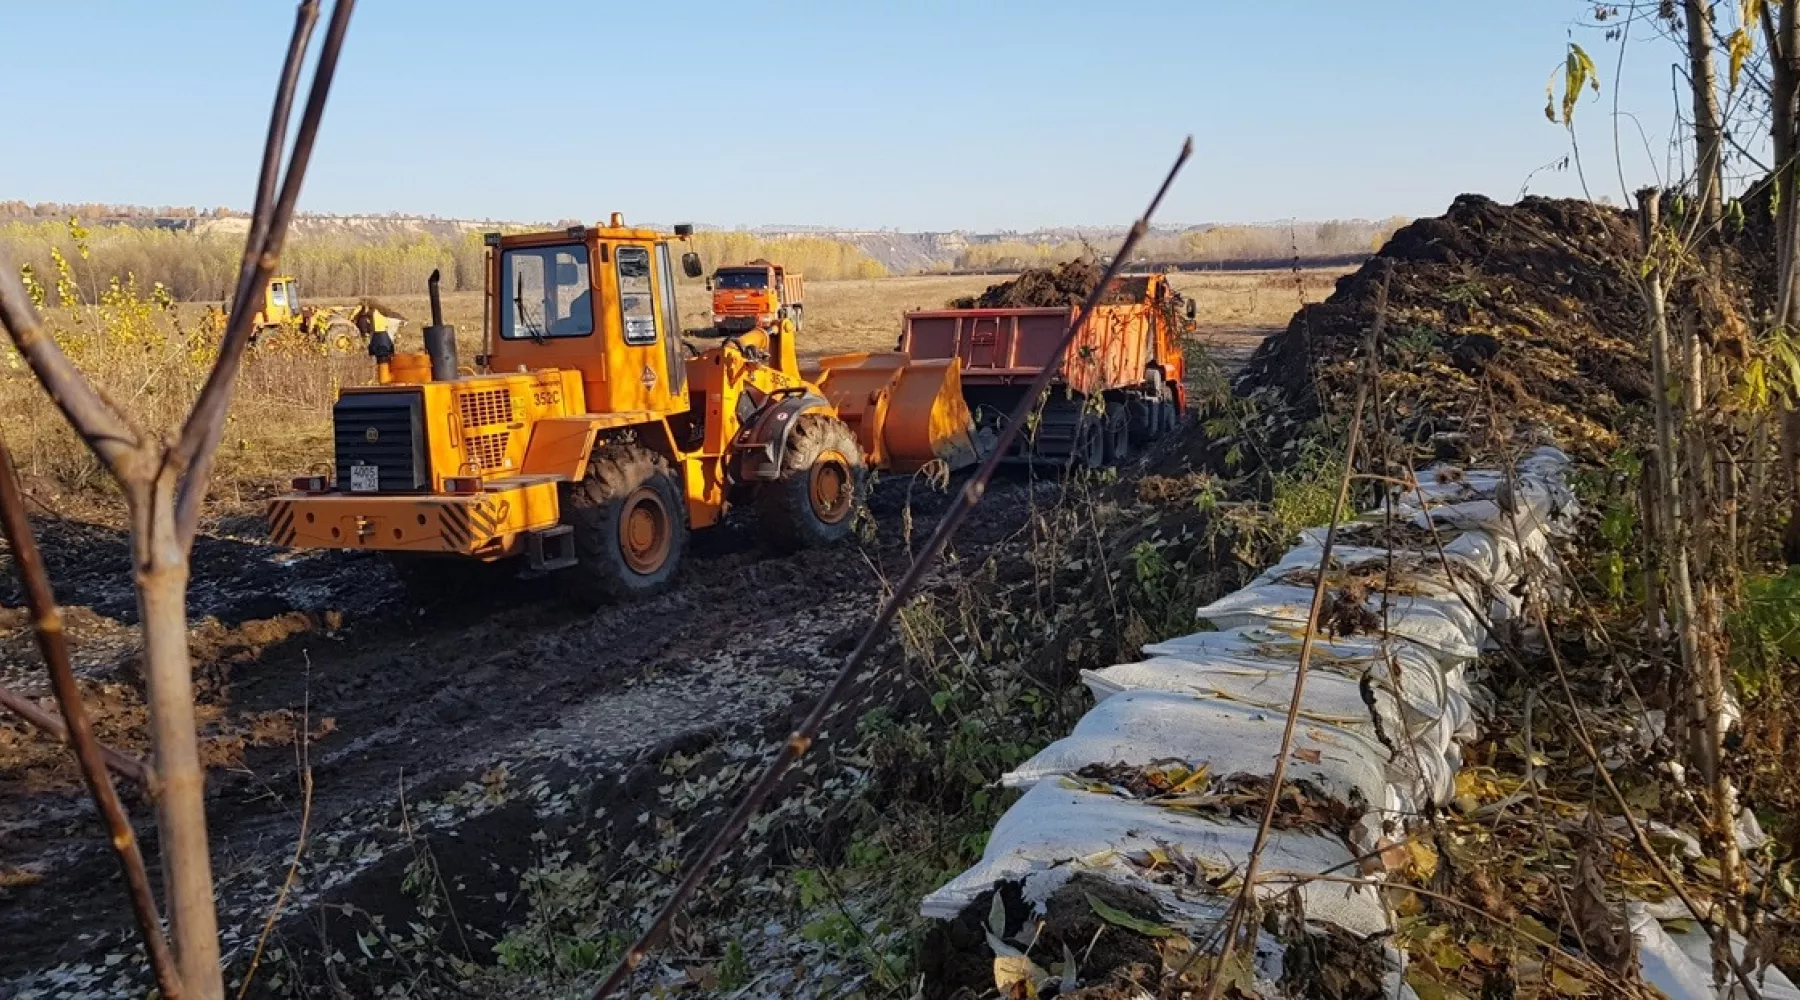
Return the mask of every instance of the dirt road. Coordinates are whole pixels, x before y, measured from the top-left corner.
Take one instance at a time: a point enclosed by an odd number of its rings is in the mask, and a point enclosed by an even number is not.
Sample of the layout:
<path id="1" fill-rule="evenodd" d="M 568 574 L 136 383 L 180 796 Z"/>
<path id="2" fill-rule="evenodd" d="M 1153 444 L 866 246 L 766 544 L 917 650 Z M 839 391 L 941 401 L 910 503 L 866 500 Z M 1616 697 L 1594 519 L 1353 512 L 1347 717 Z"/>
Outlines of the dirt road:
<path id="1" fill-rule="evenodd" d="M 836 665 L 909 555 L 905 531 L 929 532 L 946 495 L 901 478 L 877 486 L 869 529 L 856 545 L 777 559 L 761 551 L 748 525 L 730 524 L 699 536 L 679 588 L 657 599 L 583 614 L 558 600 L 547 580 L 437 608 L 413 608 L 379 559 L 339 554 L 291 555 L 268 547 L 254 524 L 206 536 L 195 549 L 194 650 L 212 769 L 209 812 L 227 953 L 241 966 L 284 880 L 305 814 L 309 843 L 273 947 L 287 952 L 367 949 L 363 934 L 415 922 L 430 903 L 416 888 L 423 863 L 455 914 L 456 951 L 486 959 L 494 937 L 526 913 L 519 880 L 570 829 L 604 831 L 608 868 L 660 834 L 670 787 L 655 762 L 704 747 L 728 777 L 753 765 Z M 0 963 L 0 996 L 118 996 L 137 986 L 140 964 L 116 866 L 72 769 L 34 733 L 0 728 Z M 124 582 L 127 550 L 117 530 L 46 519 L 40 528 L 84 674 L 93 681 L 102 735 L 141 754 L 133 677 L 135 608 Z M 955 544 L 973 557 L 1016 530 L 1056 487 L 1015 476 L 993 489 Z M 0 646 L 5 682 L 37 694 L 44 684 L 24 623 L 14 612 Z M 127 794 L 155 866 L 149 803 Z M 312 801 L 303 801 L 301 772 L 311 768 Z"/>

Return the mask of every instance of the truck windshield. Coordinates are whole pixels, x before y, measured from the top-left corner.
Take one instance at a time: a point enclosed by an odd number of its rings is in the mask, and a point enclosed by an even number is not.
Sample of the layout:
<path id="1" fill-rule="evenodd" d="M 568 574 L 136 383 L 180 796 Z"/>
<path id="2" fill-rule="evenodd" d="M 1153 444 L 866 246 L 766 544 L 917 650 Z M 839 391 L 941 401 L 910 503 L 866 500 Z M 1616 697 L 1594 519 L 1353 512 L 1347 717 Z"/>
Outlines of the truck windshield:
<path id="1" fill-rule="evenodd" d="M 586 336 L 594 331 L 588 248 L 584 243 L 511 249 L 503 252 L 501 267 L 501 335 L 504 340 Z"/>
<path id="2" fill-rule="evenodd" d="M 721 270 L 716 274 L 714 287 L 724 289 L 766 289 L 769 283 L 767 271 L 751 270 L 733 271 Z"/>

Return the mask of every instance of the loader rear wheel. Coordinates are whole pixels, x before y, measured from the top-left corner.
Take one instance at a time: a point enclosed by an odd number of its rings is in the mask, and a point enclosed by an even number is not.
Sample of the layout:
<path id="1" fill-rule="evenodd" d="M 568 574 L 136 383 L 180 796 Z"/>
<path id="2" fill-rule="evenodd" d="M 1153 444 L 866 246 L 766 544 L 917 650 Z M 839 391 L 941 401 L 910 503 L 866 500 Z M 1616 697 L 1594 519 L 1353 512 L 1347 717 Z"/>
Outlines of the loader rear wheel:
<path id="1" fill-rule="evenodd" d="M 798 417 L 783 454 L 780 478 L 760 486 L 756 492 L 757 520 L 770 546 L 782 552 L 832 544 L 850 535 L 866 483 L 866 469 L 853 432 L 842 420 L 816 411 Z"/>
<path id="2" fill-rule="evenodd" d="M 686 545 L 688 529 L 684 492 L 666 460 L 641 446 L 611 446 L 594 453 L 585 480 L 563 487 L 563 521 L 572 527 L 578 565 L 566 571 L 576 600 L 589 605 L 659 593 L 673 582 Z"/>

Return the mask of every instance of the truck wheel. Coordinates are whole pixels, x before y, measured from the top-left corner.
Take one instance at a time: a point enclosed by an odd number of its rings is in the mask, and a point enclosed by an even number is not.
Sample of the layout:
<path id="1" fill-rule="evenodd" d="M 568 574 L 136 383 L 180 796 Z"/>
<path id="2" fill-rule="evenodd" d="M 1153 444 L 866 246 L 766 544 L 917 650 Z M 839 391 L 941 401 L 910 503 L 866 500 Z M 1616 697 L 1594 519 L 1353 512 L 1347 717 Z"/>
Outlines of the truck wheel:
<path id="1" fill-rule="evenodd" d="M 341 354 L 349 354 L 353 352 L 356 346 L 358 332 L 354 325 L 342 320 L 332 322 L 326 329 L 324 339 L 334 353 Z"/>
<path id="2" fill-rule="evenodd" d="M 1076 467 L 1092 470 L 1099 469 L 1105 464 L 1111 430 L 1103 421 L 1087 420 L 1079 426 L 1077 443 L 1074 454 L 1074 463 Z"/>
<path id="3" fill-rule="evenodd" d="M 572 527 L 578 564 L 566 571 L 574 597 L 583 604 L 598 605 L 608 601 L 653 595 L 667 588 L 673 581 L 685 549 L 688 529 L 685 492 L 663 457 L 636 445 L 610 446 L 593 454 L 585 480 L 563 486 L 562 521 Z"/>
<path id="4" fill-rule="evenodd" d="M 1122 465 L 1130 459 L 1132 442 L 1131 423 L 1125 405 L 1112 403 L 1107 406 L 1106 415 L 1105 436 L 1107 444 L 1106 463 L 1113 465 Z"/>
<path id="5" fill-rule="evenodd" d="M 432 607 L 440 604 L 466 601 L 502 586 L 518 573 L 520 566 L 516 558 L 485 562 L 468 557 L 423 555 L 410 553 L 390 553 L 388 559 L 411 603 L 421 607 Z"/>
<path id="6" fill-rule="evenodd" d="M 817 411 L 800 415 L 788 439 L 779 479 L 759 486 L 755 496 L 759 525 L 770 547 L 785 552 L 832 544 L 849 536 L 866 486 L 866 468 L 854 435 L 842 420 Z"/>
<path id="7" fill-rule="evenodd" d="M 1159 401 L 1157 405 L 1159 429 L 1158 437 L 1172 432 L 1176 430 L 1180 422 L 1180 415 L 1173 400 L 1165 398 Z"/>

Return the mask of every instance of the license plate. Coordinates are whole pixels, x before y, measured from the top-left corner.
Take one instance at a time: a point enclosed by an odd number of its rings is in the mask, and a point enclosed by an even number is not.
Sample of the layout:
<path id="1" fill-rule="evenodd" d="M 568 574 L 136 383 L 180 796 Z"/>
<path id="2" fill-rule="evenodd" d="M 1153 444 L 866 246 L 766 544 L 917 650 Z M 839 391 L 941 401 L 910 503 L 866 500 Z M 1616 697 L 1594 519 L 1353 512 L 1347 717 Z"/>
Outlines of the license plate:
<path id="1" fill-rule="evenodd" d="M 352 492 L 377 492 L 379 488 L 379 467 L 372 465 L 355 465 L 350 468 L 350 487 Z"/>

